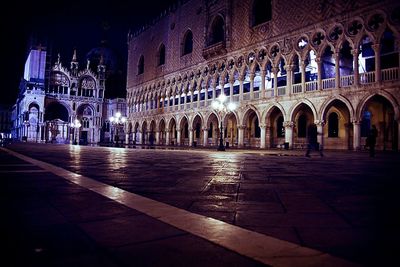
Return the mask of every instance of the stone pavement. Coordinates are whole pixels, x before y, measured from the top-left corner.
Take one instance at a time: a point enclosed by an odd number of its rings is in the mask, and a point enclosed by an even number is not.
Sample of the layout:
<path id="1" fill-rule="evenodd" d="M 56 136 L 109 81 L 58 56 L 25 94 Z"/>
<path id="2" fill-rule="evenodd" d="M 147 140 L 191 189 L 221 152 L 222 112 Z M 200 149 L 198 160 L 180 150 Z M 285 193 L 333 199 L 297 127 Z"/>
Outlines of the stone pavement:
<path id="1" fill-rule="evenodd" d="M 341 152 L 327 151 L 324 158 L 303 158 L 303 151 L 239 151 L 218 152 L 196 150 L 186 151 L 134 150 L 133 149 L 21 144 L 14 144 L 11 149 L 107 184 L 183 209 L 191 213 L 205 215 L 248 230 L 299 245 L 308 247 L 367 266 L 377 266 L 394 259 L 394 249 L 389 243 L 398 239 L 398 222 L 393 216 L 393 211 L 398 209 L 396 191 L 399 158 L 397 154 L 379 153 L 376 159 L 369 159 L 366 153 Z M 138 211 L 63 180 L 43 169 L 9 156 L 2 151 L 0 169 L 3 184 L 2 203 L 8 219 L 4 228 L 11 245 L 9 255 L 17 251 L 25 257 L 15 257 L 24 264 L 14 266 L 25 266 L 28 261 L 34 266 L 78 266 L 82 265 L 119 266 L 242 266 L 257 266 L 261 263 L 227 249 L 224 245 L 219 245 L 161 222 Z"/>

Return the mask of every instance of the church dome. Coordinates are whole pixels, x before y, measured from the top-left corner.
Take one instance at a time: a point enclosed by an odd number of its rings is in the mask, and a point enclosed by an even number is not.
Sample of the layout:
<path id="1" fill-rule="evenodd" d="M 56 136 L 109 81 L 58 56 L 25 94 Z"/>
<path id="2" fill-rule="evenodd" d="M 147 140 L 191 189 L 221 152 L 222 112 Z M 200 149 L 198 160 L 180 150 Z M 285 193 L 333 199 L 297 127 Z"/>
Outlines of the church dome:
<path id="1" fill-rule="evenodd" d="M 94 71 L 96 71 L 98 66 L 100 62 L 101 57 L 103 57 L 103 63 L 106 67 L 106 70 L 109 74 L 109 72 L 114 73 L 118 71 L 119 67 L 119 62 L 117 54 L 110 48 L 104 43 L 100 46 L 92 49 L 86 54 L 86 60 L 90 60 L 90 69 Z"/>

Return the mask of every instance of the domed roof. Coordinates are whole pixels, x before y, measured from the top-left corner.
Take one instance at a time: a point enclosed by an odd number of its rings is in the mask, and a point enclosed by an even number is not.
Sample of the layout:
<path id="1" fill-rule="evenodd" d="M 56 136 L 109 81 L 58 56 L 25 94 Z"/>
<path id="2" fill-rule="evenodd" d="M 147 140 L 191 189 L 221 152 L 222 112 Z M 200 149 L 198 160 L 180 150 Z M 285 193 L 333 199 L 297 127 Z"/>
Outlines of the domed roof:
<path id="1" fill-rule="evenodd" d="M 119 63 L 118 57 L 116 53 L 111 48 L 107 46 L 105 42 L 103 42 L 101 46 L 91 49 L 86 55 L 86 59 L 90 60 L 90 68 L 94 71 L 96 71 L 98 65 L 99 65 L 101 57 L 103 57 L 103 63 L 106 67 L 106 71 L 114 73 L 118 71 Z"/>

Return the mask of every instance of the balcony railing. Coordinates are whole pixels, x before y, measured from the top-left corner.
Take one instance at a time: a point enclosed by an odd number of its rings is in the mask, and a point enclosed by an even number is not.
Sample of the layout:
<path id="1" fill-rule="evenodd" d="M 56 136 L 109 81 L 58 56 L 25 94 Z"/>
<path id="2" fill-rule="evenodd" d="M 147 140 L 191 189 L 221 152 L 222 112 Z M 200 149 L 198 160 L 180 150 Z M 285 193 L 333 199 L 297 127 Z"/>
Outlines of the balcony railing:
<path id="1" fill-rule="evenodd" d="M 318 89 L 318 81 L 314 80 L 305 83 L 305 88 L 302 87 L 302 84 L 293 84 L 291 89 L 286 86 L 281 86 L 277 88 L 277 96 L 285 96 L 290 91 L 294 94 L 303 93 L 301 92 L 309 93 Z M 168 112 L 172 112 L 185 109 L 185 104 L 174 105 L 167 107 L 137 112 L 133 112 L 132 116 L 137 117 Z M 400 72 L 399 68 L 390 68 L 381 70 L 381 79 L 383 82 L 392 81 L 399 81 Z M 354 75 L 347 75 L 345 76 L 340 76 L 339 86 L 342 88 L 351 88 L 355 83 Z M 360 84 L 370 84 L 374 83 L 376 79 L 374 71 L 359 74 Z M 322 90 L 330 90 L 336 88 L 336 83 L 335 78 L 322 79 Z M 246 101 L 250 100 L 250 92 L 245 92 L 240 98 L 240 94 L 236 94 L 229 97 L 228 101 L 239 102 L 241 98 Z M 196 100 L 191 107 L 197 107 L 206 108 L 210 106 L 213 100 L 211 99 L 206 100 L 200 100 L 198 105 Z M 274 97 L 274 88 L 265 88 L 265 97 L 266 99 Z M 261 99 L 261 91 L 253 91 L 253 99 Z M 78 98 L 81 100 L 91 98 L 85 97 L 78 97 L 74 96 L 71 98 Z M 186 103 L 186 108 L 190 108 L 190 103 Z"/>

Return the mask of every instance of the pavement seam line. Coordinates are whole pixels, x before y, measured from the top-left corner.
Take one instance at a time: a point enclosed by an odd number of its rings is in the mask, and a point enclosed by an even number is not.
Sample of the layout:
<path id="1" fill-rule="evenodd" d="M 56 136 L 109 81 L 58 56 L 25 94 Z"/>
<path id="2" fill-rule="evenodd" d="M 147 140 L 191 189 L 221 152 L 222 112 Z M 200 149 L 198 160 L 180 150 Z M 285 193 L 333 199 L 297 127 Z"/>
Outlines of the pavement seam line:
<path id="1" fill-rule="evenodd" d="M 90 178 L 39 160 L 34 159 L 11 150 L 4 148 L 0 149 L 14 156 L 33 164 L 69 181 L 106 197 L 126 206 L 141 212 L 151 217 L 199 237 L 244 256 L 254 259 L 270 266 L 279 267 L 318 267 L 322 266 L 327 267 L 344 267 L 361 266 L 357 264 L 314 249 L 307 248 L 293 243 L 255 232 L 205 216 L 197 214 L 181 209 L 126 191 L 122 189 L 99 182 Z"/>

